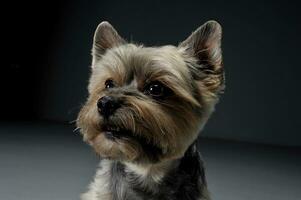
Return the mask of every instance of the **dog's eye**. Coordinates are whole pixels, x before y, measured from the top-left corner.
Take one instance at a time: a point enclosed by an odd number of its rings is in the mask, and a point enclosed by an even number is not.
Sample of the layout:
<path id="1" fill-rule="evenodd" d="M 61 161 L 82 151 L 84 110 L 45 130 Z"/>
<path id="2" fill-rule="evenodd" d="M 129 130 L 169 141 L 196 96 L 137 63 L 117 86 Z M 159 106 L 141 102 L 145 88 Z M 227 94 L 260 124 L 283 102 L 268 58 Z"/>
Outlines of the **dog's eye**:
<path id="1" fill-rule="evenodd" d="M 113 88 L 115 86 L 113 80 L 109 79 L 107 81 L 106 79 L 105 86 L 106 89 Z"/>
<path id="2" fill-rule="evenodd" d="M 150 83 L 145 89 L 145 93 L 148 95 L 150 95 L 154 97 L 160 97 L 164 96 L 166 91 L 166 87 L 159 82 L 152 82 L 154 83 Z"/>

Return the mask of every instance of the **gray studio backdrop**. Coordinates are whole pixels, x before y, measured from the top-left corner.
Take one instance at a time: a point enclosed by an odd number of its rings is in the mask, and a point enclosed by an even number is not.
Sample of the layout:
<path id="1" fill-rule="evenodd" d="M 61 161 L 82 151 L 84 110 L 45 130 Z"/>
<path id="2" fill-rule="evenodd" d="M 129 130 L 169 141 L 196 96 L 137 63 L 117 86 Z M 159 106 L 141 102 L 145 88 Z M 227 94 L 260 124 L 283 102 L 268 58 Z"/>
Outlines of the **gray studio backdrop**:
<path id="1" fill-rule="evenodd" d="M 260 1 L 245 2 L 237 3 L 208 1 L 182 2 L 155 1 L 146 2 L 132 1 L 115 2 L 111 1 L 74 1 L 64 9 L 64 16 L 53 41 L 52 49 L 47 62 L 49 70 L 45 72 L 41 92 L 42 101 L 40 114 L 43 118 L 64 121 L 71 121 L 75 119 L 80 105 L 84 102 L 87 95 L 86 88 L 89 74 L 90 54 L 93 32 L 100 21 L 107 20 L 111 22 L 124 38 L 152 45 L 176 44 L 187 37 L 193 30 L 207 20 L 214 19 L 222 24 L 224 33 L 223 46 L 224 63 L 226 70 L 226 91 L 203 134 L 208 137 L 287 145 L 301 145 L 300 126 L 300 106 L 301 98 L 299 86 L 301 82 L 300 77 L 301 70 L 300 61 L 300 21 L 298 5 L 291 3 L 273 1 L 264 3 Z"/>

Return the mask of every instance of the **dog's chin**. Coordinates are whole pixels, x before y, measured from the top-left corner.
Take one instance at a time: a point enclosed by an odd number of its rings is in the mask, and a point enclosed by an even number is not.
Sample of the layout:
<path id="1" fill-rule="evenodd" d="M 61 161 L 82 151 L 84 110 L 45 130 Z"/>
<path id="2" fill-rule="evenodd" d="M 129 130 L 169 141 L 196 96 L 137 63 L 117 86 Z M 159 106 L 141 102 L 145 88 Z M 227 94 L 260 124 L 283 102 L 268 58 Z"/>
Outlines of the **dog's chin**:
<path id="1" fill-rule="evenodd" d="M 158 146 L 154 144 L 142 135 L 137 133 L 133 131 L 111 123 L 103 123 L 97 125 L 97 131 L 94 127 L 93 137 L 90 137 L 87 142 L 91 145 L 97 154 L 102 158 L 121 161 L 141 163 L 154 163 L 159 161 L 162 154 L 162 149 Z M 90 134 L 86 132 L 86 134 Z"/>
<path id="2" fill-rule="evenodd" d="M 97 124 L 88 129 L 84 132 L 84 136 L 86 142 L 90 144 L 98 155 L 102 158 L 114 160 L 129 161 L 137 159 L 141 153 L 141 148 L 139 144 L 134 138 L 134 133 L 130 130 L 125 129 L 120 126 L 114 125 L 107 123 Z"/>

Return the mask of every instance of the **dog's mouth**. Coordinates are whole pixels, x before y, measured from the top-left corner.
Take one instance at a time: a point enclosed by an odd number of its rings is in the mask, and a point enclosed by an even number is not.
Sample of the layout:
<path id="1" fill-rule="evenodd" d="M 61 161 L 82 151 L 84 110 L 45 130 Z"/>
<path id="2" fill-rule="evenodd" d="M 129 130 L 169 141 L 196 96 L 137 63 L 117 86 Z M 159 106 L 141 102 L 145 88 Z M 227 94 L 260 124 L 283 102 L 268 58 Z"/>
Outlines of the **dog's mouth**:
<path id="1" fill-rule="evenodd" d="M 148 157 L 148 158 L 154 162 L 156 162 L 159 160 L 158 156 L 163 154 L 163 149 L 158 146 L 142 136 L 134 133 L 133 131 L 126 129 L 121 126 L 118 126 L 104 123 L 101 127 L 101 131 L 108 140 L 118 143 L 118 141 L 132 141 L 137 143 L 135 144 L 140 145 L 140 146 Z"/>
<path id="2" fill-rule="evenodd" d="M 106 124 L 102 126 L 102 131 L 107 139 L 114 140 L 124 138 L 128 138 L 132 136 L 132 132 L 123 128 L 114 125 L 110 125 Z"/>

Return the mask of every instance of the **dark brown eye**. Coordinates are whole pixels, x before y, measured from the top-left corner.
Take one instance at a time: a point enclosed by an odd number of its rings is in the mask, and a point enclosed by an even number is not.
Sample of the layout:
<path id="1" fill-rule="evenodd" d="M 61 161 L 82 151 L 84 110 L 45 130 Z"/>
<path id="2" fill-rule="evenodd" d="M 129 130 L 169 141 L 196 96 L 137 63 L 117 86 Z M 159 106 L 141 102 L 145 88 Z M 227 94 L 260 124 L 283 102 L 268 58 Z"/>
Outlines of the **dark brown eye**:
<path id="1" fill-rule="evenodd" d="M 113 80 L 109 79 L 107 81 L 106 79 L 105 86 L 106 89 L 113 88 L 115 86 Z"/>
<path id="2" fill-rule="evenodd" d="M 161 97 L 165 95 L 166 89 L 160 82 L 152 82 L 154 83 L 151 83 L 146 87 L 145 92 L 148 96 L 149 95 L 155 97 Z"/>

